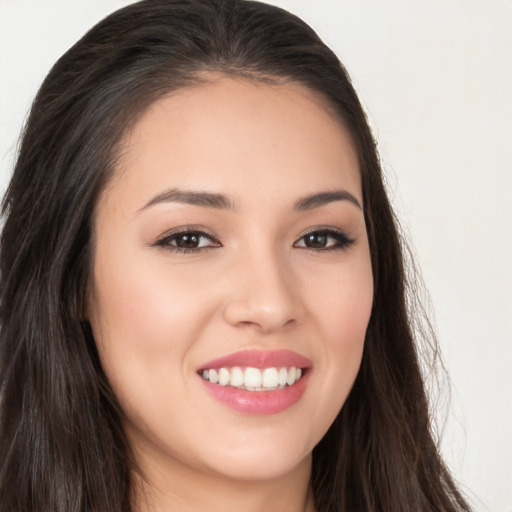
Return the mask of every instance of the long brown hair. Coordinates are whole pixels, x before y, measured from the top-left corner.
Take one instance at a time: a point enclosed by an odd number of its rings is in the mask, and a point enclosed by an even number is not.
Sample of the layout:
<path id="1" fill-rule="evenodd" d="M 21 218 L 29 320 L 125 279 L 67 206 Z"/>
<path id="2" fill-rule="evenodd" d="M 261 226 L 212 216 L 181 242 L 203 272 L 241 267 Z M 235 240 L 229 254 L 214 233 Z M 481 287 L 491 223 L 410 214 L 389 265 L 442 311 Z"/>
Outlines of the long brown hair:
<path id="1" fill-rule="evenodd" d="M 114 170 L 120 138 L 145 108 L 165 93 L 203 81 L 206 70 L 262 81 L 280 83 L 293 80 L 321 96 L 350 133 L 358 151 L 375 287 L 374 301 L 361 368 L 348 399 L 331 428 L 313 451 L 312 483 L 318 512 L 469 511 L 442 461 L 431 430 L 429 410 L 407 301 L 403 251 L 396 222 L 386 195 L 376 147 L 363 110 L 343 65 L 307 24 L 282 9 L 255 2 L 236 0 L 145 0 L 115 12 L 92 29 L 55 64 L 38 93 L 26 125 L 14 173 L 2 206 L 5 221 L 0 246 L 0 509 L 12 512 L 97 512 L 130 511 L 130 477 L 134 464 L 121 425 L 121 410 L 100 365 L 90 327 L 82 319 L 92 261 L 92 219 L 96 201 Z"/>

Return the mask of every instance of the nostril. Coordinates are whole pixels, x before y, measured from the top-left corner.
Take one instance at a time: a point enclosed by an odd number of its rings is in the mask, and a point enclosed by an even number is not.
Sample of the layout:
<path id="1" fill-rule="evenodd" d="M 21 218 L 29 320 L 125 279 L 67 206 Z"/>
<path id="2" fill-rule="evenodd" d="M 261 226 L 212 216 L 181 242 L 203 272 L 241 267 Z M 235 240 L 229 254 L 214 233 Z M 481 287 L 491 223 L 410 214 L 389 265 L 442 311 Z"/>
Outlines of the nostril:
<path id="1" fill-rule="evenodd" d="M 279 330 L 287 329 L 292 327 L 298 323 L 297 319 L 293 318 L 285 321 L 284 323 L 278 320 L 274 321 L 270 321 L 268 318 L 255 321 L 244 320 L 236 323 L 236 327 L 244 329 L 256 329 L 261 331 L 267 333 L 273 332 Z"/>

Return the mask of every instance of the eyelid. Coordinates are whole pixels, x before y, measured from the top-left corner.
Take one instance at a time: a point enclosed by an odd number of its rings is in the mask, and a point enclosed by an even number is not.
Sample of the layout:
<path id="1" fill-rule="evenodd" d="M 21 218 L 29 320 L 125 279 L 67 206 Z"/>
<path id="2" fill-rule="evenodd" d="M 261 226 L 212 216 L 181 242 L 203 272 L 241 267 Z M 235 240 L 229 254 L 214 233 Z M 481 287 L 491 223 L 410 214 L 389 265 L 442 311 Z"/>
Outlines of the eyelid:
<path id="1" fill-rule="evenodd" d="M 308 229 L 295 241 L 293 245 L 300 248 L 309 249 L 316 252 L 324 250 L 322 251 L 345 249 L 354 244 L 356 240 L 348 235 L 344 230 L 333 226 L 315 226 Z M 320 248 L 314 248 L 306 246 L 297 246 L 298 242 L 302 241 L 307 236 L 314 233 L 316 233 L 329 235 L 336 239 L 338 243 L 330 247 Z"/>
<path id="2" fill-rule="evenodd" d="M 219 247 L 222 245 L 219 240 L 219 238 L 215 233 L 203 226 L 199 225 L 187 225 L 174 228 L 166 232 L 157 238 L 156 241 L 150 245 L 154 247 L 161 247 L 173 249 L 179 252 L 187 252 L 187 249 L 182 248 L 165 243 L 175 236 L 182 234 L 196 234 L 207 238 L 213 242 L 213 246 L 203 247 L 199 247 L 195 249 L 191 249 L 190 252 L 195 252 L 213 247 Z"/>

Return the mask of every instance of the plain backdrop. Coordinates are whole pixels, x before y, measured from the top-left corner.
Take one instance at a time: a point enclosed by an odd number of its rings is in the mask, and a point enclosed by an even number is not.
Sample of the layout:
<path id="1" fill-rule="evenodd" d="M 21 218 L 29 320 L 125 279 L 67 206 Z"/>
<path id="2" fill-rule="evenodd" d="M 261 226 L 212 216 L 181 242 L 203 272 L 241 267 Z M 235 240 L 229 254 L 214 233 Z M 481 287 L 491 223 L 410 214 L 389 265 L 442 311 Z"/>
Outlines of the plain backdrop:
<path id="1" fill-rule="evenodd" d="M 417 258 L 432 299 L 442 350 L 452 383 L 452 399 L 442 448 L 449 465 L 477 511 L 512 512 L 512 271 L 512 177 L 512 0 L 271 0 L 306 19 L 341 58 L 348 69 L 366 109 L 379 144 L 391 197 L 406 232 L 413 242 Z M 89 28 L 108 13 L 130 2 L 121 0 L 0 0 L 0 191 L 7 185 L 15 156 L 18 134 L 36 90 L 54 61 Z"/>

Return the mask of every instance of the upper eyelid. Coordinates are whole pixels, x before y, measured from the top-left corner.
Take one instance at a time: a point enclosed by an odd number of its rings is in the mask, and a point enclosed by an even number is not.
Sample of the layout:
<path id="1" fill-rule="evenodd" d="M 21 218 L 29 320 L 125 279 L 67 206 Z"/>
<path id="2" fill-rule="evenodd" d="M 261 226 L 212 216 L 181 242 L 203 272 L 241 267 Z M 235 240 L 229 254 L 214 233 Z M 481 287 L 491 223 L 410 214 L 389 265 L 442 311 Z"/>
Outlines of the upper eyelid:
<path id="1" fill-rule="evenodd" d="M 303 232 L 301 236 L 303 236 L 313 232 L 324 231 L 330 231 L 342 233 L 345 232 L 341 229 L 333 226 L 322 225 L 318 225 L 320 226 L 313 226 L 307 229 Z"/>
<path id="2" fill-rule="evenodd" d="M 339 247 L 347 247 L 353 245 L 357 239 L 348 234 L 345 230 L 331 226 L 318 226 L 308 230 L 301 234 L 301 236 L 295 240 L 293 244 L 294 246 L 301 241 L 307 236 L 314 233 L 324 233 L 331 236 L 340 238 L 341 246 Z M 332 249 L 336 249 L 333 246 Z M 324 250 L 328 250 L 327 248 Z"/>
<path id="3" fill-rule="evenodd" d="M 194 233 L 202 235 L 214 239 L 218 239 L 218 236 L 212 231 L 203 226 L 184 226 L 171 229 L 156 238 L 159 240 L 171 237 L 175 235 L 190 233 Z"/>
<path id="4" fill-rule="evenodd" d="M 298 240 L 310 234 L 319 232 L 326 233 L 333 233 L 341 235 L 346 237 L 351 240 L 353 238 L 343 229 L 332 226 L 315 226 L 308 229 L 302 233 L 297 239 Z"/>
<path id="5" fill-rule="evenodd" d="M 217 235 L 209 230 L 202 226 L 184 226 L 172 229 L 165 233 L 157 237 L 155 241 L 149 245 L 154 247 L 161 246 L 165 246 L 167 241 L 172 238 L 181 234 L 194 233 L 207 238 L 213 243 L 217 244 L 218 246 L 222 245 Z M 202 248 L 198 248 L 198 250 Z"/>

